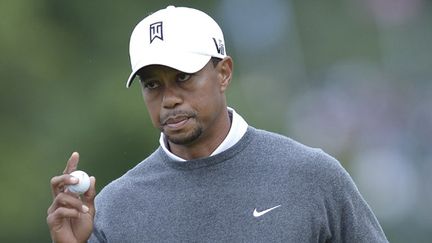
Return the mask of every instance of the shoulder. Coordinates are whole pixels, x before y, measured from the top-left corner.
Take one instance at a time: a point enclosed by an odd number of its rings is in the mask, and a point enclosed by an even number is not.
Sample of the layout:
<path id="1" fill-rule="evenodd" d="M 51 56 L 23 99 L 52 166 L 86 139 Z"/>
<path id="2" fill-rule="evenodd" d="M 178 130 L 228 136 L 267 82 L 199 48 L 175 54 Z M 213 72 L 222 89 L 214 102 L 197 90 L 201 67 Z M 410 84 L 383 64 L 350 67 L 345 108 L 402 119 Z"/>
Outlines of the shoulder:
<path id="1" fill-rule="evenodd" d="M 254 128 L 250 127 L 251 132 L 254 136 L 255 146 L 259 146 L 259 147 L 272 152 L 285 151 L 285 153 L 295 153 L 300 152 L 309 155 L 316 153 L 318 151 L 322 151 L 319 149 L 310 147 L 292 139 L 284 135 L 264 130 Z"/>
<path id="2" fill-rule="evenodd" d="M 297 177 L 301 176 L 307 178 L 311 181 L 320 181 L 326 183 L 331 182 L 331 184 L 338 180 L 349 180 L 350 177 L 339 161 L 319 148 L 314 148 L 301 143 L 286 136 L 272 132 L 253 128 L 251 128 L 254 137 L 251 148 L 258 157 L 266 158 L 266 162 L 271 162 L 273 166 L 277 166 L 283 171 Z"/>
<path id="3" fill-rule="evenodd" d="M 279 159 L 287 159 L 293 162 L 302 162 L 300 161 L 308 162 L 315 161 L 317 164 L 317 166 L 322 165 L 324 166 L 328 164 L 333 165 L 340 166 L 339 162 L 334 158 L 325 152 L 321 149 L 308 146 L 284 135 L 259 129 L 251 128 L 252 133 L 256 136 L 254 136 L 253 146 L 263 153 L 269 156 L 283 156 Z"/>

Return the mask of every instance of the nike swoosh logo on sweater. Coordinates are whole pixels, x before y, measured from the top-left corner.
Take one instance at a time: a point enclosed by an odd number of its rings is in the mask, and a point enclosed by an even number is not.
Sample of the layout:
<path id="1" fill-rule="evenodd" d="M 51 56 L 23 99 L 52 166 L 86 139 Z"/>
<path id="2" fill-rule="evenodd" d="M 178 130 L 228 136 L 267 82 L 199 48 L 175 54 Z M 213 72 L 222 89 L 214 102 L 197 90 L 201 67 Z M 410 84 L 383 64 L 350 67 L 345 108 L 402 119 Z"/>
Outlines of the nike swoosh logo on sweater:
<path id="1" fill-rule="evenodd" d="M 261 211 L 257 211 L 256 207 L 253 212 L 253 216 L 256 218 L 257 218 L 264 215 L 265 214 L 281 206 L 282 205 L 279 205 L 274 207 Z"/>

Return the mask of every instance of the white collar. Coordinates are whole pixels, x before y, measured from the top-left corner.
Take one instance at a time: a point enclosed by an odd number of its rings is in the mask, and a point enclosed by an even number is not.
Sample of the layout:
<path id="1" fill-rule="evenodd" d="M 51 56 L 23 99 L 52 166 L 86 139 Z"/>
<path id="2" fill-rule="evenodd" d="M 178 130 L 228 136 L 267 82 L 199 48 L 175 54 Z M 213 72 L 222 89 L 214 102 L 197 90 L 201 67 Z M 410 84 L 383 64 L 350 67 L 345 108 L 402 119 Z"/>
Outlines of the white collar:
<path id="1" fill-rule="evenodd" d="M 243 136 L 246 132 L 248 125 L 246 121 L 238 114 L 232 108 L 228 107 L 228 112 L 232 113 L 232 121 L 229 133 L 220 145 L 214 150 L 210 156 L 213 156 L 222 152 L 228 149 L 237 143 Z M 172 159 L 178 161 L 187 161 L 184 159 L 179 157 L 171 152 L 168 148 L 166 139 L 163 133 L 161 133 L 159 141 L 160 145 L 168 156 Z"/>

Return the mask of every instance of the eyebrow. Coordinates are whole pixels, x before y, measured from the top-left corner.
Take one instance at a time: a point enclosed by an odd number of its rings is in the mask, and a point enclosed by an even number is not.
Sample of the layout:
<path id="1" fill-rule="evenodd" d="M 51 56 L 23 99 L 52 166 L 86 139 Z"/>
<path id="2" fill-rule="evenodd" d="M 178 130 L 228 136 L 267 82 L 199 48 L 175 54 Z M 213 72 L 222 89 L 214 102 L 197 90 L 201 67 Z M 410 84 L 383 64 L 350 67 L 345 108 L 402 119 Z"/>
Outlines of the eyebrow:
<path id="1" fill-rule="evenodd" d="M 138 72 L 137 73 L 136 75 L 142 80 L 150 79 L 156 77 L 158 75 L 151 71 L 144 71 L 142 70 Z M 179 70 L 175 70 L 172 72 L 176 74 L 175 75 L 181 74 L 182 73 L 190 75 L 193 75 L 199 72 L 199 71 L 195 73 L 191 73 L 185 72 Z"/>
<path id="2" fill-rule="evenodd" d="M 152 72 L 141 70 L 139 70 L 136 75 L 138 76 L 141 81 L 142 81 L 155 77 L 155 76 Z"/>
<path id="3" fill-rule="evenodd" d="M 138 79 L 139 77 L 140 81 L 144 81 L 152 77 L 152 76 L 145 73 L 137 73 Z"/>
<path id="4" fill-rule="evenodd" d="M 153 69 L 152 65 L 145 67 L 139 70 L 138 69 L 137 76 L 138 76 L 143 80 L 152 78 L 157 76 L 158 75 L 154 73 L 157 73 L 156 70 Z M 156 66 L 158 66 L 157 64 Z"/>

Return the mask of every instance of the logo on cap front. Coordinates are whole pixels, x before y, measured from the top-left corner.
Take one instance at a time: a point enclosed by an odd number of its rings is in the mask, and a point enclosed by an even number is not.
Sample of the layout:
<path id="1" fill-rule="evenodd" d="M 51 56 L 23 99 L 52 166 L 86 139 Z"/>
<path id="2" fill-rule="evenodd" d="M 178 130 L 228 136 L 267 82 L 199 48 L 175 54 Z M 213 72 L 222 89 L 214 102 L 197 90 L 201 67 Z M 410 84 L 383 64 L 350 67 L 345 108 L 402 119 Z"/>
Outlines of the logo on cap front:
<path id="1" fill-rule="evenodd" d="M 159 38 L 157 39 L 163 40 L 163 28 L 162 21 L 158 22 L 156 22 L 150 25 L 150 44 L 152 43 L 154 39 Z"/>

